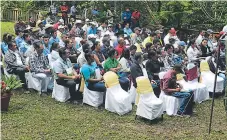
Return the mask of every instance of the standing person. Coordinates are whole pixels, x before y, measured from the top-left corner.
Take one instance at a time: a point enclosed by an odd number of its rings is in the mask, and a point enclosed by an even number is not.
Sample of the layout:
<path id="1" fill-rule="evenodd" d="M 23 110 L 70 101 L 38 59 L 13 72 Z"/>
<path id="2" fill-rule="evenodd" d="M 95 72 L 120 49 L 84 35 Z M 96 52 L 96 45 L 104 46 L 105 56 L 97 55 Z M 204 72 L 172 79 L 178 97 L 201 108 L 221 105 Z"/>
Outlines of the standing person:
<path id="1" fill-rule="evenodd" d="M 54 3 L 50 6 L 49 10 L 51 14 L 54 18 L 55 21 L 54 22 L 56 21 L 57 11 L 57 9 L 55 5 L 55 2 L 52 2 Z"/>
<path id="2" fill-rule="evenodd" d="M 205 32 L 206 31 L 202 30 L 197 38 L 195 42 L 197 46 L 199 46 L 204 38 L 205 38 L 204 35 L 205 37 Z"/>
<path id="3" fill-rule="evenodd" d="M 69 8 L 66 4 L 66 2 L 63 2 L 63 5 L 61 6 L 60 7 L 62 14 L 62 18 L 64 21 L 64 25 L 67 25 L 68 23 L 68 13 L 67 15 Z"/>
<path id="4" fill-rule="evenodd" d="M 9 42 L 8 45 L 9 50 L 7 52 L 5 56 L 6 69 L 8 73 L 13 74 L 14 74 L 18 75 L 20 79 L 23 84 L 23 87 L 26 91 L 27 89 L 27 83 L 25 77 L 25 73 L 29 71 L 29 67 L 25 65 L 25 61 L 23 57 L 19 52 L 17 49 L 16 42 L 12 41 L 13 42 Z"/>
<path id="5" fill-rule="evenodd" d="M 79 102 L 82 98 L 82 94 L 77 90 L 76 89 L 76 84 L 79 84 L 80 82 L 80 75 L 72 71 L 73 69 L 72 63 L 71 62 L 69 58 L 69 54 L 70 54 L 69 50 L 66 48 L 60 48 L 59 51 L 59 56 L 60 56 L 54 63 L 53 67 L 55 75 L 55 79 L 57 83 L 58 84 L 69 88 L 70 98 L 71 103 L 78 104 Z M 71 73 L 70 71 L 71 68 Z"/>
<path id="6" fill-rule="evenodd" d="M 122 19 L 124 22 L 124 26 L 128 23 L 130 27 L 131 21 L 131 12 L 129 8 L 125 8 L 127 9 L 122 13 Z"/>
<path id="7" fill-rule="evenodd" d="M 141 16 L 140 12 L 136 9 L 135 10 L 132 14 L 132 29 L 136 28 L 134 27 L 139 27 L 140 25 L 139 26 L 139 21 Z"/>
<path id="8" fill-rule="evenodd" d="M 180 103 L 180 107 L 177 113 L 177 115 L 183 116 L 184 115 L 191 115 L 193 111 L 192 110 L 193 107 L 192 106 L 193 96 L 194 95 L 189 92 L 182 92 L 182 85 L 177 84 L 176 81 L 176 74 L 180 73 L 181 71 L 181 67 L 177 65 L 171 70 L 168 70 L 161 81 L 161 89 L 168 95 L 173 96 L 177 98 L 182 98 L 182 102 Z"/>
<path id="9" fill-rule="evenodd" d="M 74 4 L 70 9 L 70 18 L 74 18 L 72 19 L 76 20 L 76 12 L 77 14 L 76 4 Z"/>
<path id="10" fill-rule="evenodd" d="M 37 41 L 33 44 L 35 51 L 35 52 L 30 55 L 29 60 L 29 64 L 31 72 L 33 76 L 41 81 L 41 91 L 40 96 L 42 92 L 43 93 L 47 92 L 47 88 L 49 84 L 48 82 L 51 75 L 51 70 L 48 61 L 47 57 L 43 55 L 43 50 L 44 48 L 42 43 L 40 42 L 42 41 Z"/>
<path id="11" fill-rule="evenodd" d="M 109 8 L 111 9 L 107 9 L 106 14 L 107 12 L 106 17 L 108 20 L 108 24 L 113 24 L 114 18 L 113 19 L 114 15 L 112 12 L 114 7 Z"/>

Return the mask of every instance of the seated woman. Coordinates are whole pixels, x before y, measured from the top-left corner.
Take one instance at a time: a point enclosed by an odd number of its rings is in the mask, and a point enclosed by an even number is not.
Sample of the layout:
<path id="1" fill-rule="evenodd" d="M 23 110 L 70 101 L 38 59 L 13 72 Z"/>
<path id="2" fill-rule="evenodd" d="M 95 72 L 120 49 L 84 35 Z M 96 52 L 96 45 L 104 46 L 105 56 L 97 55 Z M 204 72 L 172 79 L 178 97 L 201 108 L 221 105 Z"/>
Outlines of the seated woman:
<path id="1" fill-rule="evenodd" d="M 109 57 L 108 58 L 105 62 L 104 64 L 104 68 L 105 72 L 110 71 L 112 71 L 118 74 L 120 78 L 119 77 L 119 81 L 121 85 L 122 89 L 125 89 L 123 90 L 128 91 L 129 87 L 129 81 L 123 74 L 122 76 L 120 72 L 121 66 L 119 62 L 118 62 L 116 58 L 117 56 L 117 52 L 116 50 L 112 48 L 113 49 L 110 49 L 108 53 Z"/>
<path id="2" fill-rule="evenodd" d="M 96 79 L 95 76 L 95 70 L 97 67 L 96 63 L 94 61 L 94 55 L 92 53 L 88 52 L 86 52 L 85 55 L 85 59 L 87 60 L 87 64 L 84 64 L 81 69 L 81 72 L 84 78 L 85 82 L 86 85 L 89 90 L 101 92 L 105 92 L 106 90 L 105 83 L 104 85 L 103 78 L 99 79 Z"/>
<path id="3" fill-rule="evenodd" d="M 211 49 L 208 45 L 208 39 L 203 39 L 200 45 L 199 46 L 201 50 L 202 54 L 202 57 L 206 57 L 211 56 Z"/>
<path id="4" fill-rule="evenodd" d="M 98 42 L 97 40 L 94 44 L 94 51 L 92 53 L 94 54 L 94 58 L 97 65 L 101 68 L 102 68 L 102 64 L 105 60 L 105 58 L 102 52 L 101 53 L 101 48 L 99 40 Z"/>
<path id="5" fill-rule="evenodd" d="M 123 52 L 119 60 L 119 62 L 121 66 L 120 72 L 124 75 L 126 76 L 130 75 L 130 67 L 132 63 L 132 61 L 130 59 L 130 53 L 129 49 L 126 49 L 126 47 L 123 51 Z"/>

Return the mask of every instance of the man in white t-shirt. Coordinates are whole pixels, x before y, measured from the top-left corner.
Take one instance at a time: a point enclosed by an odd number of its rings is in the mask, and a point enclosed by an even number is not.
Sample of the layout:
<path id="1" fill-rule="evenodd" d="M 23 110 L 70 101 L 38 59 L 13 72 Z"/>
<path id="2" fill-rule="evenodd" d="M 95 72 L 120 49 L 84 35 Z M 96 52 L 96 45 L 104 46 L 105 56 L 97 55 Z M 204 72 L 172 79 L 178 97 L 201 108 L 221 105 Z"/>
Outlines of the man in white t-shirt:
<path id="1" fill-rule="evenodd" d="M 113 27 L 112 23 L 111 25 L 110 23 L 108 26 L 108 30 L 104 33 L 107 34 L 111 35 L 110 36 L 110 37 L 114 36 Z"/>

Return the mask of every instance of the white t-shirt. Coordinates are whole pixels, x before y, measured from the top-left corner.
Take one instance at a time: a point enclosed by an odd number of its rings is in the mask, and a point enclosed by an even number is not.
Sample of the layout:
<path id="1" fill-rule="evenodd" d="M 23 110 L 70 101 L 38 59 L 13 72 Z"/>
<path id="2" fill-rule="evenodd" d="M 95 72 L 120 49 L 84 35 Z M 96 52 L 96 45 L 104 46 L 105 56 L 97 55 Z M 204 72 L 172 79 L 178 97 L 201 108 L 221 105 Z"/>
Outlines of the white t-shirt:
<path id="1" fill-rule="evenodd" d="M 20 55 L 18 53 L 14 53 L 16 56 L 17 65 L 23 65 Z"/>
<path id="2" fill-rule="evenodd" d="M 200 55 L 200 51 L 196 48 L 194 48 L 194 49 L 190 46 L 187 51 L 188 61 L 190 62 L 194 61 L 198 59 L 198 58 L 196 57 Z"/>

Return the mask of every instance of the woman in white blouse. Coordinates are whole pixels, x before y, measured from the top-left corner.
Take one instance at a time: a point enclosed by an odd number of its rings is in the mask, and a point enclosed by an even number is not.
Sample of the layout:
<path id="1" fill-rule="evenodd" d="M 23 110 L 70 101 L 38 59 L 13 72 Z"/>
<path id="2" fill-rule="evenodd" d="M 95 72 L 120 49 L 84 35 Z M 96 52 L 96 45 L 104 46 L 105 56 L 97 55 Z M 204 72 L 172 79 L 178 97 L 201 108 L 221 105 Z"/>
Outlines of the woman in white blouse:
<path id="1" fill-rule="evenodd" d="M 130 65 L 131 67 L 130 53 L 129 49 L 125 48 L 123 51 L 123 52 L 119 60 L 119 62 L 121 65 L 121 67 L 120 72 L 125 74 L 126 76 L 130 74 Z"/>
<path id="2" fill-rule="evenodd" d="M 195 39 L 191 40 L 189 43 L 189 47 L 187 51 L 188 60 L 189 62 L 193 62 L 198 61 L 200 56 L 201 56 L 201 52 L 199 48 L 196 46 Z"/>

